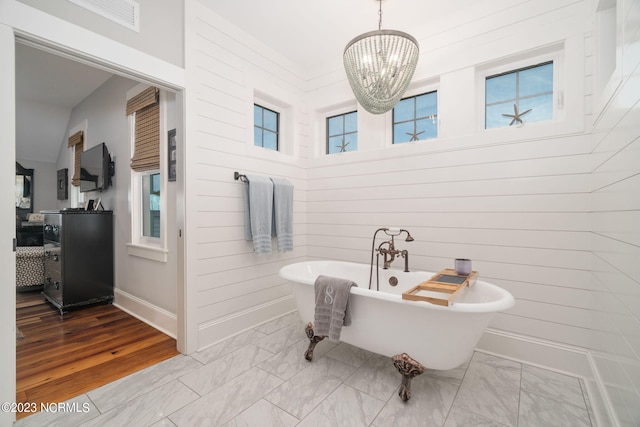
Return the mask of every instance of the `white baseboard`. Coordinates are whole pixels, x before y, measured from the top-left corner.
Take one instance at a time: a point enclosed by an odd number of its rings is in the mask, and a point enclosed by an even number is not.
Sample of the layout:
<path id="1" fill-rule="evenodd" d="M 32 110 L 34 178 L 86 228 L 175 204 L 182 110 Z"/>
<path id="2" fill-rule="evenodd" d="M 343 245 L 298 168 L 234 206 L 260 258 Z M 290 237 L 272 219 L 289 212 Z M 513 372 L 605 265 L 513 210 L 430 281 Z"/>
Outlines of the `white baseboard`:
<path id="1" fill-rule="evenodd" d="M 562 344 L 521 335 L 487 328 L 477 345 L 476 350 L 506 358 L 530 365 L 537 366 L 580 378 L 584 380 L 591 405 L 598 426 L 605 427 L 616 425 L 611 420 L 612 409 L 609 401 L 605 398 L 604 387 L 594 365 L 590 352 L 586 349 Z"/>
<path id="2" fill-rule="evenodd" d="M 281 316 L 296 309 L 296 304 L 293 295 L 289 295 L 260 305 L 232 315 L 201 325 L 198 332 L 198 351 L 202 350 L 230 337 L 238 334 L 270 320 Z"/>
<path id="3" fill-rule="evenodd" d="M 170 312 L 126 292 L 115 288 L 114 293 L 114 305 L 120 309 L 148 324 L 158 330 L 175 339 L 177 338 L 177 318 L 176 314 Z"/>
<path id="4" fill-rule="evenodd" d="M 477 346 L 478 350 L 508 358 L 574 376 L 593 379 L 593 374 L 586 349 L 579 348 L 517 334 L 500 331 L 488 328 L 482 336 Z"/>

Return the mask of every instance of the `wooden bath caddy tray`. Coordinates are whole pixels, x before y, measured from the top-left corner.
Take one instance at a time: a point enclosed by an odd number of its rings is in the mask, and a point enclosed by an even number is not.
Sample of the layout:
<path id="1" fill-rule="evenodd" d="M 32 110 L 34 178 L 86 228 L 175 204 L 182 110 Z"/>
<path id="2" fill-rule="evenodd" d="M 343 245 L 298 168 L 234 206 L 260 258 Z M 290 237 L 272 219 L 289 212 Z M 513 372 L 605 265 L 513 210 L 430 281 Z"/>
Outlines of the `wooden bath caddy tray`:
<path id="1" fill-rule="evenodd" d="M 469 275 L 457 275 L 453 269 L 444 269 L 427 280 L 410 289 L 402 294 L 402 298 L 406 300 L 421 301 L 426 301 L 437 305 L 448 306 L 452 304 L 452 299 L 463 287 L 474 285 L 479 273 L 473 270 Z"/>

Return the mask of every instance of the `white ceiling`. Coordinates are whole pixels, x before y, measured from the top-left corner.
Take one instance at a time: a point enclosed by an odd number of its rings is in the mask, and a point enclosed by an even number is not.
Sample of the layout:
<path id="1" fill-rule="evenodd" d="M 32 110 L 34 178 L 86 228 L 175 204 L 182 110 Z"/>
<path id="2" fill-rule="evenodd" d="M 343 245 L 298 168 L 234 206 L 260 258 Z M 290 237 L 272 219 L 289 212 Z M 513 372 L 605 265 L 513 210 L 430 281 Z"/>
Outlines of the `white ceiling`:
<path id="1" fill-rule="evenodd" d="M 26 160 L 48 162 L 56 162 L 59 150 L 64 137 L 72 109 L 113 75 L 98 69 L 63 58 L 41 50 L 18 43 L 16 49 L 16 156 L 18 160 Z"/>
<path id="2" fill-rule="evenodd" d="M 222 17 L 269 46 L 302 67 L 307 77 L 341 67 L 343 50 L 349 41 L 362 33 L 378 29 L 379 9 L 380 4 L 378 0 L 233 0 L 199 0 L 205 5 Z M 513 6 L 527 0 L 495 0 L 489 1 L 467 0 L 382 0 L 382 29 L 392 29 L 409 33 L 421 43 L 421 50 L 428 41 L 424 39 L 430 34 L 492 13 L 508 6 Z"/>

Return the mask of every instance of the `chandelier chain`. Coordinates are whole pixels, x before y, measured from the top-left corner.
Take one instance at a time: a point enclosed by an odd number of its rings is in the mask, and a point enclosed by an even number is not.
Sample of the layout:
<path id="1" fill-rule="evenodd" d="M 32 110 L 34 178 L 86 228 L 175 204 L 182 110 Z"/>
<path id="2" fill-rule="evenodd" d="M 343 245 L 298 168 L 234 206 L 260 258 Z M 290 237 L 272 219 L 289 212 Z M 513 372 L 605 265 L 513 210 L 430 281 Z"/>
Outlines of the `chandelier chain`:
<path id="1" fill-rule="evenodd" d="M 379 21 L 378 30 L 381 30 L 382 18 L 382 0 L 378 0 L 379 2 Z"/>

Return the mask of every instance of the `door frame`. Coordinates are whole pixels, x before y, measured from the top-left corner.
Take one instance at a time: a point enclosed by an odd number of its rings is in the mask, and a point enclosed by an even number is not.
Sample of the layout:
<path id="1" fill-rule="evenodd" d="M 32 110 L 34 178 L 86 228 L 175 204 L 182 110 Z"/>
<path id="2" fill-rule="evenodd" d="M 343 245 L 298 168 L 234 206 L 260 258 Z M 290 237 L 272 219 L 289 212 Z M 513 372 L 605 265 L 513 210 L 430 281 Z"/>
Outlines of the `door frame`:
<path id="1" fill-rule="evenodd" d="M 0 1 L 0 47 L 6 63 L 0 69 L 0 115 L 3 123 L 0 127 L 0 139 L 3 143 L 3 154 L 0 158 L 0 172 L 4 177 L 0 186 L 0 220 L 4 224 L 0 232 L 0 263 L 0 283 L 7 284 L 0 293 L 0 341 L 6 344 L 0 351 L 0 397 L 3 402 L 14 402 L 16 397 L 15 320 L 15 253 L 13 249 L 13 241 L 15 237 L 15 207 L 13 201 L 14 186 L 16 137 L 15 132 L 15 43 L 20 42 L 36 46 L 41 49 L 130 79 L 147 83 L 175 93 L 178 106 L 178 135 L 183 142 L 180 146 L 184 151 L 185 121 L 185 73 L 184 69 L 92 32 L 59 19 L 16 1 Z M 187 341 L 188 319 L 186 315 L 187 297 L 186 291 L 185 246 L 185 191 L 184 156 L 178 153 L 177 200 L 177 227 L 180 231 L 176 251 L 178 258 L 177 297 L 177 350 L 185 354 L 188 348 Z M 0 411 L 0 424 L 7 425 L 15 420 L 15 412 Z"/>

